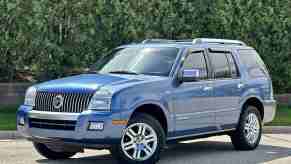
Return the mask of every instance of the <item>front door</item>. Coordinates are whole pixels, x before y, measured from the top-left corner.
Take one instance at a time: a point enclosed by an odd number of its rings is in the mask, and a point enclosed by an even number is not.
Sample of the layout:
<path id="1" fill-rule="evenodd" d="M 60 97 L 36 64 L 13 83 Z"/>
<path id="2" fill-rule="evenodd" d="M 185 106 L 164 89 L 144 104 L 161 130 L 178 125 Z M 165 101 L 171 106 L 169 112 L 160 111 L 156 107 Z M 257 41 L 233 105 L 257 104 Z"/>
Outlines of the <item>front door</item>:
<path id="1" fill-rule="evenodd" d="M 208 80 L 209 77 L 207 59 L 205 55 L 204 51 L 196 51 L 194 52 L 190 52 L 186 57 L 183 63 L 180 71 L 186 69 L 199 69 L 201 74 L 201 79 L 191 82 L 183 82 L 177 86 L 173 93 L 173 102 L 176 121 L 176 129 L 175 136 L 184 136 L 198 134 L 215 130 L 215 114 L 211 106 L 211 97 L 213 93 L 213 89 L 212 82 Z"/>

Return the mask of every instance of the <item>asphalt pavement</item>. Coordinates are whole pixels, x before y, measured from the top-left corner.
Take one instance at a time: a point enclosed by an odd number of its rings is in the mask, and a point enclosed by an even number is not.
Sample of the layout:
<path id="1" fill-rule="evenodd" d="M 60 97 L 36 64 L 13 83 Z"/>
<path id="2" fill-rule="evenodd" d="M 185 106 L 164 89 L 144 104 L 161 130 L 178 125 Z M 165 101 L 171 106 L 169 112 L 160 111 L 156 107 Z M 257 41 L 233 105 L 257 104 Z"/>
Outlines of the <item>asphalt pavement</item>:
<path id="1" fill-rule="evenodd" d="M 260 146 L 255 151 L 235 151 L 230 141 L 229 137 L 225 136 L 213 137 L 205 139 L 193 140 L 169 146 L 162 154 L 160 164 L 234 164 L 253 164 L 258 163 L 291 164 L 291 134 L 264 134 Z M 94 150 L 85 150 L 85 153 L 80 153 L 73 157 L 73 159 L 55 161 L 46 159 L 37 154 L 33 148 L 31 143 L 25 140 L 0 140 L 0 164 L 82 164 L 117 164 L 117 161 L 113 160 L 109 152 L 105 150 L 100 151 Z"/>

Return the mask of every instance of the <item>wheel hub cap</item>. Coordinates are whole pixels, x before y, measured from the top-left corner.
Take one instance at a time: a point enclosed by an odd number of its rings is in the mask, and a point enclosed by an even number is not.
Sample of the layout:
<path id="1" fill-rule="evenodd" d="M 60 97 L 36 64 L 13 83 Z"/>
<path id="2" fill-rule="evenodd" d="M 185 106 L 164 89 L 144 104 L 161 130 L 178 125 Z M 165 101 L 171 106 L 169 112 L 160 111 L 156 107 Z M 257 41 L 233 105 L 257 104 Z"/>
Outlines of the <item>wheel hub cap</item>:
<path id="1" fill-rule="evenodd" d="M 259 136 L 260 132 L 260 124 L 258 118 L 254 113 L 250 113 L 247 118 L 246 121 L 244 129 L 245 134 L 246 138 L 247 139 L 249 143 L 254 144 L 257 140 Z"/>
<path id="2" fill-rule="evenodd" d="M 148 159 L 155 153 L 157 146 L 158 142 L 157 135 L 153 128 L 150 126 L 144 123 L 137 123 L 130 125 L 124 132 L 121 143 L 122 150 L 127 157 L 134 160 L 143 161 Z"/>

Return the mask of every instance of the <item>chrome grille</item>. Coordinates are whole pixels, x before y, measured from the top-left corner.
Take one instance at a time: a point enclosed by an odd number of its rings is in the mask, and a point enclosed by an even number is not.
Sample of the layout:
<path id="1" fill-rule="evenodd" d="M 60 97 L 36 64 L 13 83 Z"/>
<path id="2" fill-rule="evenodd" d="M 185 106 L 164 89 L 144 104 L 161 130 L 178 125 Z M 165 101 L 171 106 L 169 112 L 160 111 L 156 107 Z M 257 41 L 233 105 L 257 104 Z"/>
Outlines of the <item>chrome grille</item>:
<path id="1" fill-rule="evenodd" d="M 41 92 L 37 92 L 35 105 L 34 110 L 40 111 L 57 112 L 79 113 L 80 113 L 87 109 L 88 106 L 90 102 L 90 100 L 93 95 L 92 93 L 59 93 Z M 62 107 L 58 109 L 54 108 L 53 103 L 53 98 L 57 96 L 58 95 L 62 95 L 63 99 L 63 103 Z"/>

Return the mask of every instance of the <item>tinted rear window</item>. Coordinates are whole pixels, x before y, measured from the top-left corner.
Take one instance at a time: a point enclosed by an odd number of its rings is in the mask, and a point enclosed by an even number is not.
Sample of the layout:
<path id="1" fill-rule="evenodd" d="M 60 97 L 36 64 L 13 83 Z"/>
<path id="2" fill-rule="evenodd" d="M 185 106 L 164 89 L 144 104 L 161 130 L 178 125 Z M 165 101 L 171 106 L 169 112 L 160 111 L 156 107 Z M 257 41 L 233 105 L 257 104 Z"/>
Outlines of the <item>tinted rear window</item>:
<path id="1" fill-rule="evenodd" d="M 247 71 L 250 77 L 254 78 L 265 77 L 268 75 L 266 68 L 262 60 L 258 54 L 255 50 L 239 50 L 239 56 L 240 60 L 242 63 L 247 69 Z"/>
<path id="2" fill-rule="evenodd" d="M 230 68 L 228 64 L 228 62 L 227 57 L 225 53 L 221 53 L 211 52 L 210 54 L 210 58 L 213 66 L 214 72 L 214 74 L 215 78 L 219 79 L 224 78 L 231 78 L 232 76 Z"/>
<path id="3" fill-rule="evenodd" d="M 236 63 L 234 59 L 234 58 L 231 53 L 226 53 L 230 67 L 231 71 L 231 74 L 233 78 L 236 78 L 240 76 L 239 73 Z"/>

